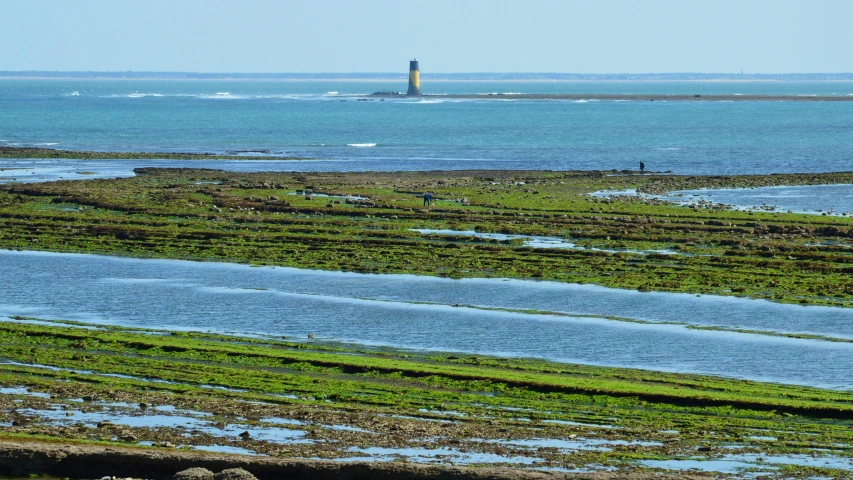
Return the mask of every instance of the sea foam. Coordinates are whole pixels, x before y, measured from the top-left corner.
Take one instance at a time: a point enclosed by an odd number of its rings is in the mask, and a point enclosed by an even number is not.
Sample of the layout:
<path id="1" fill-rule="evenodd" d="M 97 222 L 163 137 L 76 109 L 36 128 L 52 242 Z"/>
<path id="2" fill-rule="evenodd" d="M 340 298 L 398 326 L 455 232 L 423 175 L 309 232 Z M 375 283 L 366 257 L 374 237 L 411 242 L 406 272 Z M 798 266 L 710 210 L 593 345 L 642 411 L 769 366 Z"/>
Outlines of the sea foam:
<path id="1" fill-rule="evenodd" d="M 155 93 L 142 93 L 134 92 L 124 96 L 126 95 L 115 95 L 118 97 L 134 98 L 155 97 L 161 97 L 165 96 L 163 94 Z"/>

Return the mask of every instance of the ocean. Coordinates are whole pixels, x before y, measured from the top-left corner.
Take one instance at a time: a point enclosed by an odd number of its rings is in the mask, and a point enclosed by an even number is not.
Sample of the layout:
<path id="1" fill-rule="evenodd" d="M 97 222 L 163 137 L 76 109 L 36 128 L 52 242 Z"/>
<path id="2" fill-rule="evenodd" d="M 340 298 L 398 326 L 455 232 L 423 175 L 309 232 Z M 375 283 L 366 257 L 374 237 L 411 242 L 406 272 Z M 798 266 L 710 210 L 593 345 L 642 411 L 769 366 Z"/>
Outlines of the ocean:
<path id="1" fill-rule="evenodd" d="M 853 102 L 757 101 L 738 102 L 502 100 L 487 99 L 488 93 L 637 93 L 682 94 L 853 95 L 853 82 L 547 82 L 423 81 L 422 90 L 429 94 L 482 93 L 483 99 L 464 100 L 432 98 L 371 99 L 344 95 L 360 95 L 382 90 L 405 90 L 405 77 L 397 81 L 99 80 L 0 80 L 0 146 L 36 146 L 71 150 L 224 153 L 260 157 L 279 154 L 320 160 L 302 165 L 298 169 L 389 170 L 514 169 L 585 170 L 636 169 L 642 160 L 649 170 L 689 174 L 737 174 L 844 171 L 853 168 Z"/>

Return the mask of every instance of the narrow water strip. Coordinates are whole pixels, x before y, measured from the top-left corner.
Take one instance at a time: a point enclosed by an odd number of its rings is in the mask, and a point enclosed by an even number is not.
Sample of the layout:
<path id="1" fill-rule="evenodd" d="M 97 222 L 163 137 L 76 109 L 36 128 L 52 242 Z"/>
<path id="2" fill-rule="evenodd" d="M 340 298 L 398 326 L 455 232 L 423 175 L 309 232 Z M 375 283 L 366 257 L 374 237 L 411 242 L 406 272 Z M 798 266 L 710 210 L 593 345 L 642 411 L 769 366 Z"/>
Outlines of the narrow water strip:
<path id="1" fill-rule="evenodd" d="M 1 251 L 0 258 L 0 316 L 22 315 L 50 319 L 63 319 L 148 328 L 185 329 L 282 336 L 308 341 L 309 333 L 319 339 L 363 344 L 520 357 L 536 357 L 565 362 L 708 374 L 840 389 L 853 389 L 853 344 L 849 343 L 694 328 L 688 326 L 716 326 L 777 332 L 804 332 L 838 338 L 853 338 L 853 309 L 778 304 L 762 300 L 622 290 L 596 286 L 499 279 L 450 279 L 405 275 L 375 275 L 187 261 L 137 259 L 91 255 Z"/>

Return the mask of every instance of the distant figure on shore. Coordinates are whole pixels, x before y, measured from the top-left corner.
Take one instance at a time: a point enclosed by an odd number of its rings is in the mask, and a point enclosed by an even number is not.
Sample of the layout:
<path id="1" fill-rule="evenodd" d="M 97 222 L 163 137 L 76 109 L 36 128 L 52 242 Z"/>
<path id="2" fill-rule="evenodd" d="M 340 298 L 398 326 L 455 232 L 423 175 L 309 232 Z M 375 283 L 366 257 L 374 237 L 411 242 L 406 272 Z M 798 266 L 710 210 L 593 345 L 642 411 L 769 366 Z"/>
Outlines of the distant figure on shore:
<path id="1" fill-rule="evenodd" d="M 431 207 L 432 203 L 433 195 L 428 192 L 423 194 L 423 205 L 426 207 Z"/>
<path id="2" fill-rule="evenodd" d="M 645 166 L 644 162 L 641 161 L 640 164 L 640 172 L 643 173 L 644 171 Z"/>

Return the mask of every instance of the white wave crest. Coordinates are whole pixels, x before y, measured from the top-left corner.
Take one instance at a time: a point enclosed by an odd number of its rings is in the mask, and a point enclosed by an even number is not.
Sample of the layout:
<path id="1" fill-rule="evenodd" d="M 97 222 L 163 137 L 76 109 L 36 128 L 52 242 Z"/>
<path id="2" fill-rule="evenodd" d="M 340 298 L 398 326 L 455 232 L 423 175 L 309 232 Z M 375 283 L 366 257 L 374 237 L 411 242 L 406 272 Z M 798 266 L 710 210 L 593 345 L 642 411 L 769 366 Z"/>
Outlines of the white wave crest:
<path id="1" fill-rule="evenodd" d="M 374 147 L 378 144 L 374 143 L 354 143 L 352 144 L 347 144 L 347 146 L 354 147 Z"/>
<path id="2" fill-rule="evenodd" d="M 247 98 L 242 96 L 237 95 L 233 95 L 227 92 L 218 92 L 215 94 L 206 94 L 190 95 L 188 96 L 203 99 L 225 99 L 230 100 Z"/>
<path id="3" fill-rule="evenodd" d="M 163 94 L 155 93 L 142 93 L 134 92 L 127 95 L 126 94 L 126 98 L 134 98 L 155 97 L 161 97 L 165 96 Z M 116 96 L 122 97 L 122 95 L 118 95 Z"/>

